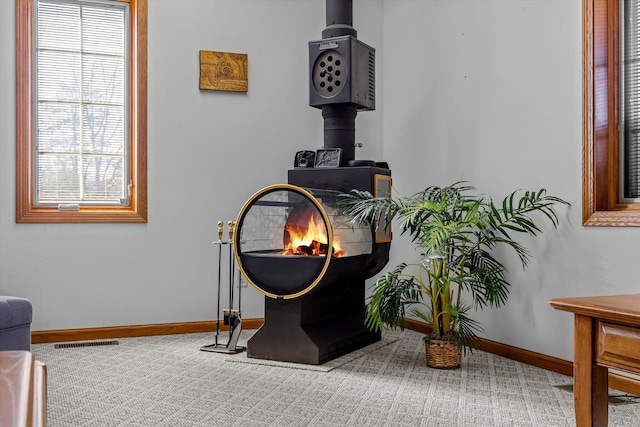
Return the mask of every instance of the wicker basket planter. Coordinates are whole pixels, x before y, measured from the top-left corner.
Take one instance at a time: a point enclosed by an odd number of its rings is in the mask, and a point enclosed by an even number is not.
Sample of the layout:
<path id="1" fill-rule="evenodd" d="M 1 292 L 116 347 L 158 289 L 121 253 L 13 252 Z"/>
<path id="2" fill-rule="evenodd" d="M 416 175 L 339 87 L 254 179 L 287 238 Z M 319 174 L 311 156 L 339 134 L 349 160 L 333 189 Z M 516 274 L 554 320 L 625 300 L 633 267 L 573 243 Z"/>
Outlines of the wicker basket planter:
<path id="1" fill-rule="evenodd" d="M 425 339 L 426 357 L 427 366 L 440 369 L 454 369 L 460 367 L 462 352 L 455 342 L 442 340 Z"/>

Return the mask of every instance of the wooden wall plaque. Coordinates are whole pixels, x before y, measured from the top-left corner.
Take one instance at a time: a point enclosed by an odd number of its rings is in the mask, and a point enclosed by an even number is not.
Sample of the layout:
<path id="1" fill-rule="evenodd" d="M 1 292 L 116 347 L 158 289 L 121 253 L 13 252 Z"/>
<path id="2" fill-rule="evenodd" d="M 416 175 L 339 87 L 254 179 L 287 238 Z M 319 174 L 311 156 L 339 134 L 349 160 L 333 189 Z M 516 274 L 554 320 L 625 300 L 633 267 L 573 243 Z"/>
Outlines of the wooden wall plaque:
<path id="1" fill-rule="evenodd" d="M 200 71 L 199 88 L 202 90 L 211 90 L 244 92 L 248 92 L 248 58 L 247 54 L 208 51 L 200 50 Z"/>

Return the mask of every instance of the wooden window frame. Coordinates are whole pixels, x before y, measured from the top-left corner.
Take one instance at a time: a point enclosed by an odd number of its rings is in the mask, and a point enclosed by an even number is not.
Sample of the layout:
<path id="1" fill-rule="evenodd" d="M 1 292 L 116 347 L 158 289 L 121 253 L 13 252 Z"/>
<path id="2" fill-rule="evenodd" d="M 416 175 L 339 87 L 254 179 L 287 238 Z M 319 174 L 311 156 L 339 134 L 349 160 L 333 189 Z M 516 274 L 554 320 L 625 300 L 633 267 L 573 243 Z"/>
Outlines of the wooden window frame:
<path id="1" fill-rule="evenodd" d="M 582 218 L 584 226 L 640 226 L 640 203 L 620 203 L 619 156 L 619 89 L 619 0 L 583 0 L 582 16 L 583 20 L 583 207 Z"/>
<path id="2" fill-rule="evenodd" d="M 147 0 L 117 0 L 130 3 L 130 66 L 128 71 L 130 79 L 129 103 L 130 131 L 130 149 L 131 203 L 129 207 L 82 206 L 76 211 L 58 210 L 57 207 L 33 205 L 33 148 L 34 128 L 33 124 L 34 46 L 33 34 L 34 16 L 34 0 L 16 0 L 16 223 L 147 223 L 147 18 Z"/>

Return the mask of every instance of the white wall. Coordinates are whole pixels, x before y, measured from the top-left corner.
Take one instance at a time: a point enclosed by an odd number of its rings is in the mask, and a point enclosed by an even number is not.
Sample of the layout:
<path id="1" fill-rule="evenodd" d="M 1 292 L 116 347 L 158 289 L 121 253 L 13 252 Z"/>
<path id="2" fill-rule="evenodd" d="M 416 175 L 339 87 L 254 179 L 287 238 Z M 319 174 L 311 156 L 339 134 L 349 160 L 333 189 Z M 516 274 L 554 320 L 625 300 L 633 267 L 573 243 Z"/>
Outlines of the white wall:
<path id="1" fill-rule="evenodd" d="M 180 0 L 149 0 L 149 223 L 145 225 L 16 225 L 14 215 L 15 159 L 14 2 L 0 0 L 0 279 L 0 293 L 26 296 L 34 302 L 34 330 L 206 320 L 215 318 L 214 257 L 215 221 L 233 219 L 246 199 L 263 186 L 284 181 L 295 151 L 322 146 L 322 121 L 320 112 L 307 106 L 307 41 L 319 38 L 324 25 L 324 0 Z M 507 307 L 479 314 L 489 339 L 567 359 L 572 359 L 572 315 L 551 310 L 547 300 L 558 297 L 636 292 L 638 228 L 584 228 L 581 223 L 581 0 L 375 0 L 354 1 L 354 24 L 359 38 L 377 49 L 377 111 L 358 114 L 356 138 L 366 146 L 356 153 L 359 158 L 389 161 L 396 189 L 406 195 L 432 184 L 443 185 L 464 178 L 495 199 L 517 188 L 544 188 L 574 204 L 570 210 L 560 209 L 562 224 L 558 230 L 546 230 L 540 238 L 523 240 L 534 258 L 525 272 L 508 253 L 512 291 Z M 249 93 L 243 94 L 198 91 L 198 51 L 202 49 L 249 53 Z M 243 296 L 243 317 L 262 317 L 262 298 L 251 288 Z M 412 246 L 396 235 L 389 267 L 417 256 Z"/>
<path id="2" fill-rule="evenodd" d="M 571 210 L 559 210 L 562 223 L 557 231 L 548 230 L 536 240 L 522 239 L 533 255 L 528 271 L 523 271 L 511 254 L 507 254 L 512 287 L 510 300 L 504 309 L 483 311 L 478 317 L 490 339 L 558 357 L 572 360 L 573 320 L 571 314 L 554 311 L 547 302 L 555 297 L 635 293 L 640 289 L 637 283 L 640 228 L 586 228 L 581 225 L 581 0 L 511 1 L 392 0 L 384 2 L 384 153 L 393 171 L 395 189 L 407 195 L 431 185 L 444 185 L 460 179 L 468 180 L 482 192 L 499 199 L 513 190 L 541 188 L 572 203 Z M 395 242 L 391 265 L 416 254 L 410 245 L 399 245 Z"/>
<path id="3" fill-rule="evenodd" d="M 0 5 L 0 229 L 0 294 L 31 298 L 34 306 L 33 330 L 41 330 L 192 321 L 215 319 L 216 248 L 210 243 L 217 238 L 217 221 L 235 219 L 244 202 L 255 192 L 268 185 L 286 182 L 296 150 L 321 148 L 323 144 L 321 111 L 308 106 L 308 41 L 319 39 L 325 26 L 325 1 L 259 0 L 149 0 L 148 105 L 149 224 L 55 225 L 15 224 L 15 1 L 1 0 Z M 199 49 L 245 53 L 249 56 L 249 93 L 199 91 Z M 373 46 L 381 46 L 382 2 L 355 1 L 355 24 L 360 39 Z M 359 116 L 356 125 L 364 129 L 358 139 L 366 143 L 359 153 L 360 158 L 381 158 L 382 149 L 382 109 Z M 247 318 L 263 317 L 263 297 L 250 287 L 243 295 L 243 315 Z"/>

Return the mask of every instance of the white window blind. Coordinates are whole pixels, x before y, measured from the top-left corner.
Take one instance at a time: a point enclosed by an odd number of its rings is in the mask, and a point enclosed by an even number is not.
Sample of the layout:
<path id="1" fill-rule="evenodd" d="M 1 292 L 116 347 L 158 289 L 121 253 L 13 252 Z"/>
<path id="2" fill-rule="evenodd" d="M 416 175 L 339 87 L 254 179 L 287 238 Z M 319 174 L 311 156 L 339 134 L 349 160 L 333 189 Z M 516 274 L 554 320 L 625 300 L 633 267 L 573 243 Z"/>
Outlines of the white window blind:
<path id="1" fill-rule="evenodd" d="M 36 0 L 35 47 L 35 121 L 36 131 L 34 141 L 34 205 L 66 204 L 71 203 L 82 205 L 129 205 L 129 140 L 127 51 L 128 3 L 109 0 Z"/>
<path id="2" fill-rule="evenodd" d="M 620 92 L 621 104 L 621 167 L 621 185 L 623 201 L 635 201 L 640 200 L 640 45 L 639 41 L 640 37 L 640 6 L 638 0 L 623 0 L 621 4 L 621 68 L 621 88 Z"/>

